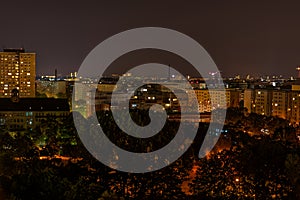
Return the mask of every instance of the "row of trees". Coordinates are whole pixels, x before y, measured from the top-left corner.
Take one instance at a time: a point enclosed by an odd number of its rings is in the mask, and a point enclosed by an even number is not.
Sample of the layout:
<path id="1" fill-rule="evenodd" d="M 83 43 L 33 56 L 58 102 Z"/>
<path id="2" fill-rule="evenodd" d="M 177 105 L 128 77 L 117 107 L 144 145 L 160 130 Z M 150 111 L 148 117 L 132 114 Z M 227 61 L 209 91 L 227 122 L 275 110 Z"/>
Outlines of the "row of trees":
<path id="1" fill-rule="evenodd" d="M 209 124 L 201 123 L 196 137 L 191 147 L 181 158 L 164 169 L 150 173 L 140 174 L 122 173 L 111 169 L 98 162 L 85 148 L 77 134 L 71 114 L 65 121 L 59 121 L 54 118 L 44 122 L 36 130 L 19 132 L 9 132 L 1 129 L 0 140 L 0 199 L 123 199 L 129 198 L 134 199 L 210 199 L 214 198 L 221 199 L 243 199 L 248 198 L 269 199 L 275 197 L 279 199 L 295 199 L 300 186 L 299 182 L 300 178 L 299 170 L 300 164 L 299 147 L 288 143 L 275 134 L 277 130 L 284 129 L 286 135 L 295 134 L 297 127 L 289 126 L 288 122 L 268 118 L 264 127 L 275 131 L 269 135 L 256 131 L 261 135 L 256 134 L 251 136 L 244 132 L 245 124 L 250 128 L 246 131 L 254 131 L 260 120 L 255 120 L 252 115 L 244 115 L 242 110 L 232 110 L 227 111 L 226 131 L 221 136 L 213 151 L 205 158 L 199 159 L 197 155 Z M 117 145 L 130 151 L 143 152 L 153 151 L 160 148 L 172 140 L 178 129 L 180 123 L 168 121 L 162 131 L 156 136 L 143 140 L 126 135 L 115 125 L 112 115 L 108 112 L 98 113 L 99 122 L 108 137 Z M 196 165 L 198 168 L 196 176 L 190 186 L 190 194 L 183 192 L 182 183 L 188 179 L 190 172 Z M 139 112 L 131 113 L 133 120 L 142 125 L 149 123 L 148 113 L 144 111 Z M 264 116 L 259 116 L 263 122 Z"/>

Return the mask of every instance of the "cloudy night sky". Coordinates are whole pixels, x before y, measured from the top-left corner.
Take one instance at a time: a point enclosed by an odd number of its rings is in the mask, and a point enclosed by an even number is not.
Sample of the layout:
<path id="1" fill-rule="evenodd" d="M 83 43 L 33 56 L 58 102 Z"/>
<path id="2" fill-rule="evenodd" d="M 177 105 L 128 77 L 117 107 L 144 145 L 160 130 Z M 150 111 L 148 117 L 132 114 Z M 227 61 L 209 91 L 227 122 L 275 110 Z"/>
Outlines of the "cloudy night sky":
<path id="1" fill-rule="evenodd" d="M 1 15 L 0 48 L 16 48 L 23 47 L 28 51 L 37 52 L 37 75 L 44 74 L 54 74 L 54 69 L 58 68 L 58 73 L 64 75 L 77 70 L 88 53 L 101 42 L 107 38 L 122 31 L 134 28 L 150 26 L 174 29 L 192 37 L 206 49 L 222 72 L 223 76 L 232 76 L 237 74 L 266 75 L 273 75 L 296 76 L 296 68 L 300 63 L 300 2 L 295 1 L 276 3 L 278 1 L 250 1 L 246 2 L 229 0 L 223 1 L 218 0 L 202 1 L 130 1 L 72 1 L 68 0 L 62 1 L 15 0 L 1 2 Z"/>

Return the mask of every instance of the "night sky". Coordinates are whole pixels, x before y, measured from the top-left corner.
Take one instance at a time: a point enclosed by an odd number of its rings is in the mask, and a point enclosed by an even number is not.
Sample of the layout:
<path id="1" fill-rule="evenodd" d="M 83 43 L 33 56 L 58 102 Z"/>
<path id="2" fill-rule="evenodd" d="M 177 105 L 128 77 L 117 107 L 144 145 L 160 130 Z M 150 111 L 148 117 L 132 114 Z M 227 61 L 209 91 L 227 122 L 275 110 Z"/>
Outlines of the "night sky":
<path id="1" fill-rule="evenodd" d="M 186 1 L 144 1 L 140 0 L 106 1 L 99 0 L 95 1 L 63 1 L 16 0 L 12 1 L 2 1 L 0 8 L 1 25 L 0 34 L 0 48 L 23 47 L 28 51 L 37 52 L 37 74 L 53 74 L 56 67 L 59 74 L 67 74 L 78 69 L 83 60 L 92 49 L 102 41 L 111 36 L 125 30 L 139 27 L 152 26 L 174 29 L 188 35 L 196 40 L 206 49 L 222 72 L 223 76 L 232 76 L 238 74 L 265 75 L 263 74 L 273 75 L 296 76 L 295 68 L 300 64 L 300 1 L 285 3 L 276 3 L 276 1 L 232 1 L 228 0 Z"/>

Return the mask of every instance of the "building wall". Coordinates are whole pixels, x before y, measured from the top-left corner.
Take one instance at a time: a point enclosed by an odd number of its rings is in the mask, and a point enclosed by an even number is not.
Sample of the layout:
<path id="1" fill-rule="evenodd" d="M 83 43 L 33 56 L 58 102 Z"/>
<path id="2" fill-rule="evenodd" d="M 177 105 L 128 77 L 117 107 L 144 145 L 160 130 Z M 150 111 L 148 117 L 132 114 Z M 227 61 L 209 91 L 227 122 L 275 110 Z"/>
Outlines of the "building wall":
<path id="1" fill-rule="evenodd" d="M 288 92 L 278 90 L 280 91 L 273 91 L 272 106 L 272 116 L 276 116 L 285 119 L 287 118 L 288 100 Z"/>
<path id="2" fill-rule="evenodd" d="M 255 113 L 268 116 L 271 116 L 272 112 L 271 105 L 273 104 L 271 103 L 272 97 L 272 91 L 268 90 L 257 90 L 254 92 L 254 96 L 253 109 Z"/>
<path id="3" fill-rule="evenodd" d="M 225 92 L 225 96 L 222 90 L 215 89 L 210 91 L 210 93 L 208 89 L 201 90 L 203 89 L 195 89 L 195 93 L 197 97 L 199 106 L 199 112 L 210 112 L 214 109 L 219 108 L 225 109 L 229 107 L 239 107 L 239 103 L 241 99 L 241 95 L 242 91 L 240 90 L 230 89 L 226 89 Z"/>
<path id="4" fill-rule="evenodd" d="M 184 91 L 180 90 L 175 92 L 184 100 L 181 103 L 177 98 L 169 89 L 165 88 L 160 85 L 155 85 L 148 84 L 135 91 L 127 91 L 116 93 L 116 97 L 115 101 L 117 108 L 123 108 L 129 104 L 129 109 L 147 109 L 154 104 L 158 104 L 162 105 L 166 109 L 170 109 L 174 111 L 180 111 L 180 109 L 189 105 L 188 94 Z M 99 86 L 98 84 L 98 91 L 93 96 L 93 91 L 90 91 L 87 96 L 87 116 L 90 116 L 93 111 L 108 110 L 111 104 L 112 91 L 115 86 L 111 84 L 102 84 Z M 128 103 L 128 94 L 133 94 Z M 94 98 L 95 106 L 93 105 L 91 99 Z"/>
<path id="5" fill-rule="evenodd" d="M 15 130 L 34 128 L 38 126 L 43 120 L 47 120 L 49 117 L 60 118 L 65 118 L 71 113 L 68 111 L 8 111 L 0 111 L 0 120 L 1 124 L 0 125 L 5 127 L 5 128 L 9 130 L 12 130 L 17 129 Z"/>
<path id="6" fill-rule="evenodd" d="M 36 70 L 35 72 L 36 66 L 36 53 L 8 52 L 0 52 L 0 98 L 6 98 L 10 96 L 13 89 L 18 89 L 19 91 L 20 97 L 35 97 L 35 80 Z"/>
<path id="7" fill-rule="evenodd" d="M 293 123 L 299 124 L 300 120 L 300 91 L 286 90 L 271 90 L 251 89 L 247 89 L 244 93 L 244 106 L 249 110 L 247 111 L 268 116 L 273 116 L 278 117 L 289 120 Z"/>
<path id="8" fill-rule="evenodd" d="M 211 101 L 209 93 L 207 89 L 203 90 L 195 89 L 195 93 L 197 97 L 198 100 L 199 110 L 200 113 L 206 112 L 210 112 L 211 110 Z"/>
<path id="9" fill-rule="evenodd" d="M 253 111 L 252 105 L 254 101 L 254 91 L 251 89 L 246 89 L 244 92 L 244 106 L 248 111 L 249 113 Z"/>
<path id="10" fill-rule="evenodd" d="M 77 82 L 76 85 L 75 91 L 72 92 L 75 92 L 74 100 L 77 101 L 83 100 L 84 101 L 86 100 L 87 94 L 88 93 L 92 90 L 96 90 L 97 86 L 97 84 L 92 84 Z"/>
<path id="11" fill-rule="evenodd" d="M 288 102 L 287 117 L 291 122 L 298 123 L 300 122 L 300 91 L 290 91 L 288 95 Z"/>

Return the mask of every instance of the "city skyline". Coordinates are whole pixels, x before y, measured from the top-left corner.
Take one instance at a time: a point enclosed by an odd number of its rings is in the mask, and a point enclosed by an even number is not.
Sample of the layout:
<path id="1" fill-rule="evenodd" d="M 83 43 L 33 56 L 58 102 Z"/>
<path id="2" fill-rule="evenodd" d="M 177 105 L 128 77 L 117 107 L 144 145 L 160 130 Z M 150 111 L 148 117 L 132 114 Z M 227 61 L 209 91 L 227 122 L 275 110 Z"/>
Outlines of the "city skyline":
<path id="1" fill-rule="evenodd" d="M 1 26 L 0 41 L 2 48 L 16 48 L 23 47 L 29 51 L 37 52 L 37 74 L 52 74 L 55 70 L 64 75 L 77 70 L 86 56 L 94 47 L 107 38 L 120 32 L 133 28 L 151 26 L 170 28 L 191 36 L 207 50 L 225 77 L 232 76 L 237 74 L 257 76 L 264 75 L 281 75 L 285 77 L 296 76 L 295 68 L 300 64 L 299 54 L 300 46 L 298 23 L 300 19 L 300 15 L 297 10 L 300 2 L 295 2 L 288 4 L 273 2 L 250 2 L 244 3 L 236 1 L 216 2 L 191 2 L 184 4 L 175 1 L 153 2 L 140 2 L 136 1 L 126 2 L 106 2 L 90 1 L 86 3 L 80 3 L 68 1 L 61 2 L 55 1 L 41 3 L 36 1 L 24 2 L 2 2 L 3 8 L 14 8 L 14 14 L 10 13 L 10 9 L 3 9 L 0 15 L 4 20 Z"/>

